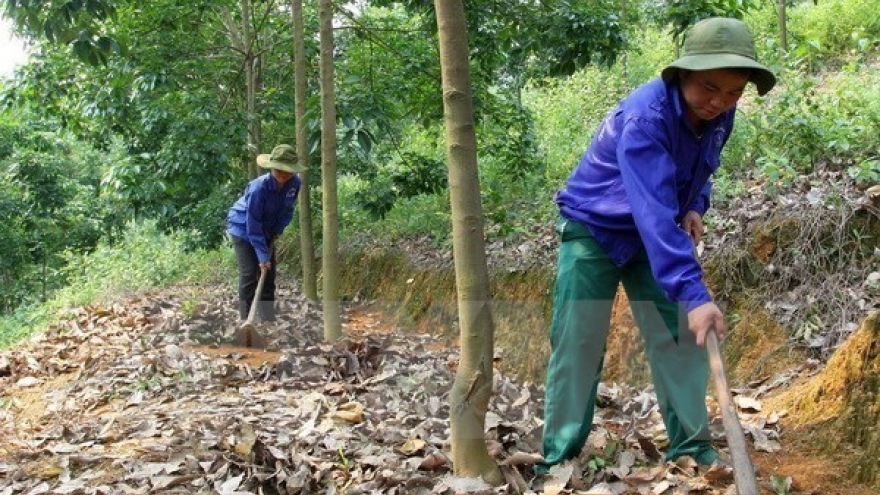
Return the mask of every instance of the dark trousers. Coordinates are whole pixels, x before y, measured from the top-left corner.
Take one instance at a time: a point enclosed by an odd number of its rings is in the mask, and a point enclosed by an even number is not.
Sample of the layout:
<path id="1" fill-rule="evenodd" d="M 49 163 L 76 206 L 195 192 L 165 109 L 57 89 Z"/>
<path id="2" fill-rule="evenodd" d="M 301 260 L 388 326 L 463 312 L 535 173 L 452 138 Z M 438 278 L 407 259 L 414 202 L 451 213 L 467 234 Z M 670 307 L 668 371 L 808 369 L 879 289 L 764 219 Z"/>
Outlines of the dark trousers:
<path id="1" fill-rule="evenodd" d="M 247 319 L 254 298 L 260 275 L 260 268 L 258 259 L 254 248 L 247 240 L 235 236 L 231 236 L 239 270 L 239 284 L 238 291 L 240 316 L 242 320 Z M 274 304 L 276 285 L 276 262 L 274 248 L 272 249 L 271 266 L 266 276 L 257 308 L 257 313 L 263 321 L 274 320 Z"/>

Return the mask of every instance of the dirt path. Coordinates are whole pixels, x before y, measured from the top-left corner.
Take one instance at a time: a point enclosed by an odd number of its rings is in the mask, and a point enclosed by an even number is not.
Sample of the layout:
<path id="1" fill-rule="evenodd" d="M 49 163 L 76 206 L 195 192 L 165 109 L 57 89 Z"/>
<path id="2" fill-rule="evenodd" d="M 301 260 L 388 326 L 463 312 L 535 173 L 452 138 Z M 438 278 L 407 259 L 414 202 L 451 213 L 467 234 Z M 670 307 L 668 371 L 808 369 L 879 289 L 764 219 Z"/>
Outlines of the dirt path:
<path id="1" fill-rule="evenodd" d="M 631 493 L 695 493 L 718 495 L 729 492 L 730 482 L 685 463 L 663 464 L 651 454 L 663 445 L 664 437 L 653 397 L 649 392 L 611 384 L 600 389 L 603 405 L 596 413 L 601 422 L 578 463 L 557 471 L 550 477 L 534 477 L 532 465 L 540 448 L 541 391 L 497 373 L 486 437 L 510 484 L 504 487 L 464 489 L 464 481 L 452 477 L 449 459 L 447 393 L 457 365 L 457 350 L 429 336 L 402 333 L 380 312 L 365 305 L 347 308 L 343 319 L 347 338 L 331 345 L 320 342 L 321 312 L 291 288 L 282 288 L 280 321 L 260 326 L 272 345 L 267 351 L 226 346 L 237 319 L 230 296 L 218 288 L 198 288 L 200 304 L 192 305 L 192 289 L 184 301 L 165 294 L 152 294 L 120 304 L 74 309 L 58 326 L 0 354 L 0 494 L 294 493 L 433 494 L 472 493 L 620 494 Z M 872 494 L 834 479 L 834 464 L 788 451 L 783 435 L 781 452 L 755 455 L 766 487 L 771 475 L 794 477 L 796 493 Z"/>

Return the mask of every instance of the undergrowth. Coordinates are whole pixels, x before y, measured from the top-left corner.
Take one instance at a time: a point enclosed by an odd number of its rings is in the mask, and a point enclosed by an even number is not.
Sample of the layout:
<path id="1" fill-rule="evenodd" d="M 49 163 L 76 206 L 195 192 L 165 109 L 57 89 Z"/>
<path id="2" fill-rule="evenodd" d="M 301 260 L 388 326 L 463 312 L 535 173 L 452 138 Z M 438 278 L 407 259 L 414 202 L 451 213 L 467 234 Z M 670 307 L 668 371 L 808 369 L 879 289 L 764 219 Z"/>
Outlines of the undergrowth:
<path id="1" fill-rule="evenodd" d="M 21 307 L 13 313 L 0 318 L 0 348 L 5 348 L 52 323 L 60 311 L 74 306 L 108 303 L 151 290 L 166 288 L 177 285 L 194 285 L 224 282 L 234 277 L 235 269 L 232 257 L 227 250 L 203 251 L 187 251 L 188 237 L 184 232 L 162 234 L 153 221 L 128 224 L 122 239 L 117 244 L 100 243 L 92 253 L 67 255 L 67 277 L 70 283 L 43 302 Z"/>
<path id="2" fill-rule="evenodd" d="M 747 299 L 762 307 L 742 308 L 742 311 L 767 311 L 790 332 L 790 341 L 825 359 L 851 334 L 861 320 L 880 304 L 880 288 L 870 282 L 872 271 L 876 269 L 880 255 L 876 249 L 880 231 L 880 217 L 856 204 L 844 203 L 832 207 L 821 203 L 811 206 L 780 209 L 770 217 L 746 228 L 745 232 L 722 244 L 707 260 L 705 268 L 717 296 L 724 300 L 743 299 L 740 294 L 753 294 Z"/>

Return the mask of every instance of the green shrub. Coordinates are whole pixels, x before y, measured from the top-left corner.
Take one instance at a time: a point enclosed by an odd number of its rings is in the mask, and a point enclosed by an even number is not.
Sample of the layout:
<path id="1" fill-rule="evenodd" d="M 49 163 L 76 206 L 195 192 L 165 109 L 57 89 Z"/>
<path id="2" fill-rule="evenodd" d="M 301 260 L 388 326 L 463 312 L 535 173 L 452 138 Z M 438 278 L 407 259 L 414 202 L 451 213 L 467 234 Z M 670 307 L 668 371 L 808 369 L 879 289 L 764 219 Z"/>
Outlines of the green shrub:
<path id="1" fill-rule="evenodd" d="M 767 181 L 768 190 L 773 191 L 788 184 L 797 175 L 809 173 L 819 166 L 832 170 L 846 171 L 858 180 L 867 181 L 875 174 L 877 151 L 880 145 L 880 68 L 865 66 L 856 72 L 832 72 L 817 76 L 791 69 L 780 73 L 780 82 L 771 94 L 760 100 L 739 118 L 738 133 L 730 144 L 739 168 L 745 168 L 754 163 Z"/>
<path id="2" fill-rule="evenodd" d="M 624 80 L 618 74 L 593 67 L 589 67 L 566 79 L 548 80 L 539 85 L 532 85 L 524 90 L 523 100 L 534 116 L 538 148 L 547 161 L 546 181 L 551 190 L 560 187 L 573 169 L 581 155 L 588 146 L 595 130 L 610 109 L 626 94 L 628 89 Z"/>
<path id="3" fill-rule="evenodd" d="M 803 40 L 811 40 L 818 43 L 821 53 L 827 57 L 835 57 L 858 48 L 866 43 L 876 43 L 880 38 L 880 11 L 875 0 L 824 0 L 820 2 L 804 2 L 791 10 L 792 21 L 789 25 L 791 30 Z"/>
<path id="4" fill-rule="evenodd" d="M 632 37 L 631 43 L 632 47 L 625 57 L 620 59 L 614 70 L 625 75 L 628 87 L 633 88 L 659 76 L 661 70 L 674 60 L 674 47 L 671 36 L 668 31 L 652 28 L 638 30 Z"/>
<path id="5" fill-rule="evenodd" d="M 11 314 L 0 317 L 0 348 L 5 347 L 36 331 L 44 329 L 61 309 L 117 299 L 149 290 L 183 284 L 222 283 L 233 279 L 236 272 L 234 259 L 229 248 L 212 251 L 187 251 L 185 247 L 188 240 L 186 233 L 162 234 L 153 220 L 141 223 L 129 223 L 120 242 L 116 246 L 101 242 L 92 253 L 82 254 L 66 253 L 67 266 L 65 275 L 70 284 L 44 302 L 21 306 Z"/>
<path id="6" fill-rule="evenodd" d="M 448 193 L 442 193 L 416 196 L 399 200 L 381 222 L 371 222 L 369 229 L 370 234 L 376 239 L 392 240 L 425 235 L 429 235 L 438 242 L 443 242 L 451 238 L 451 214 Z"/>
<path id="7" fill-rule="evenodd" d="M 102 297 L 123 296 L 147 289 L 162 288 L 181 283 L 197 283 L 226 280 L 234 274 L 234 267 L 228 252 L 223 250 L 211 252 L 185 250 L 192 234 L 181 232 L 166 234 L 161 233 L 155 222 L 150 220 L 139 223 L 129 223 L 120 242 L 114 245 L 101 242 L 93 252 L 86 254 L 69 253 L 67 271 L 69 286 L 58 293 L 57 300 L 75 304 L 83 304 Z"/>

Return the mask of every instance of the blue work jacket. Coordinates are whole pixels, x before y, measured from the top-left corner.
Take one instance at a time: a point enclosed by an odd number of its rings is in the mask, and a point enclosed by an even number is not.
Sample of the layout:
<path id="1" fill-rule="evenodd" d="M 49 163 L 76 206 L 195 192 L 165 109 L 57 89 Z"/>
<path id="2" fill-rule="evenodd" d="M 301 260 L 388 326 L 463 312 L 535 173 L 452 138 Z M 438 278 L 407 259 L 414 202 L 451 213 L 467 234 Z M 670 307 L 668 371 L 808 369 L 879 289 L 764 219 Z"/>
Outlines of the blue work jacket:
<path id="1" fill-rule="evenodd" d="M 645 249 L 655 278 L 670 300 L 684 304 L 688 311 L 712 299 L 702 279 L 702 268 L 693 253 L 692 241 L 679 224 L 690 209 L 703 216 L 710 205 L 710 177 L 720 164 L 720 154 L 733 128 L 735 107 L 705 124 L 702 135 L 698 136 L 687 117 L 677 81 L 666 82 L 658 78 L 638 88 L 610 112 L 598 129 L 590 145 L 565 185 L 555 196 L 562 217 L 584 223 L 615 264 L 622 267 L 641 249 Z"/>
<path id="2" fill-rule="evenodd" d="M 266 173 L 249 182 L 244 193 L 229 210 L 227 217 L 227 232 L 231 235 L 247 240 L 253 245 L 260 264 L 271 260 L 271 256 L 268 240 L 281 234 L 292 219 L 296 200 L 302 181 L 296 174 L 281 187 L 270 173 Z"/>

